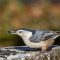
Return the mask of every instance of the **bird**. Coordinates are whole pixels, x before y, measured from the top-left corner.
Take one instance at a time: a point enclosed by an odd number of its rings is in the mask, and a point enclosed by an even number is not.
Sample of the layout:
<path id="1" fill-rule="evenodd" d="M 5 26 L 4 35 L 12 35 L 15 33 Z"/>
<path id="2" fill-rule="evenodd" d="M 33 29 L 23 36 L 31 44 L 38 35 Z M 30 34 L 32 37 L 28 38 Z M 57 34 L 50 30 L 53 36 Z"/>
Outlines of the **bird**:
<path id="1" fill-rule="evenodd" d="M 46 51 L 48 48 L 54 44 L 56 38 L 60 36 L 60 32 L 59 31 L 45 30 L 36 30 L 24 28 L 16 30 L 10 30 L 8 31 L 9 33 L 19 35 L 23 40 L 23 41 L 28 47 L 33 48 L 38 48 L 43 50 L 41 51 Z"/>

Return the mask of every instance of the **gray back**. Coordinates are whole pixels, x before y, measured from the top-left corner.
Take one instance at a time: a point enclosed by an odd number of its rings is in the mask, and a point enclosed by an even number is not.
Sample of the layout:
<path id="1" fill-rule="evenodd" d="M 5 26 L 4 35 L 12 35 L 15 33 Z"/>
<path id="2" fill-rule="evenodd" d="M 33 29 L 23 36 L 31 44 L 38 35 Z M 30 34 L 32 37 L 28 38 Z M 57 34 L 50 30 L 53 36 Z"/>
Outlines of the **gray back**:
<path id="1" fill-rule="evenodd" d="M 31 42 L 39 42 L 43 39 L 41 38 L 44 38 L 45 32 L 43 31 L 36 31 L 35 33 L 30 39 Z"/>
<path id="2" fill-rule="evenodd" d="M 31 42 L 36 42 L 37 43 L 38 42 L 47 40 L 51 38 L 54 38 L 57 34 L 54 33 L 54 32 L 42 30 L 38 30 L 40 31 L 36 31 L 34 35 L 33 33 L 33 35 L 30 39 Z"/>

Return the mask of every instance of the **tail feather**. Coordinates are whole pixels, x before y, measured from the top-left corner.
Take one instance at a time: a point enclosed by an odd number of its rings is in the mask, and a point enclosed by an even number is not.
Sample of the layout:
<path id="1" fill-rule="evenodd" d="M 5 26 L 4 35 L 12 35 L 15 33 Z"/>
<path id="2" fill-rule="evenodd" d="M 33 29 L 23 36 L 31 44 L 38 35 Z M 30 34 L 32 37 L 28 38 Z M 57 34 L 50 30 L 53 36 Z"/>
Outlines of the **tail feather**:
<path id="1" fill-rule="evenodd" d="M 50 39 L 50 38 L 54 39 L 54 40 L 60 36 L 60 31 L 52 31 L 52 34 L 51 32 L 44 37 L 44 40 Z"/>
<path id="2" fill-rule="evenodd" d="M 56 34 L 60 34 L 60 31 L 56 31 Z"/>
<path id="3" fill-rule="evenodd" d="M 55 39 L 59 37 L 60 35 L 57 35 L 52 38 Z"/>
<path id="4" fill-rule="evenodd" d="M 52 38 L 54 39 L 58 38 L 60 35 L 60 31 L 55 31 L 56 33 L 54 37 Z"/>

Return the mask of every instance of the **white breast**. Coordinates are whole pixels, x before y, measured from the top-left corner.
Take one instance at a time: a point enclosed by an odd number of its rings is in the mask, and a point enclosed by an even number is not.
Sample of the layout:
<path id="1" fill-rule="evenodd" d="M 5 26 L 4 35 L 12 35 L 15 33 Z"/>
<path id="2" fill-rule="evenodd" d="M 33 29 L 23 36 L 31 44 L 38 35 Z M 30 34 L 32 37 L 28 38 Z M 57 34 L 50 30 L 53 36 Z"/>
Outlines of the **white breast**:
<path id="1" fill-rule="evenodd" d="M 32 48 L 40 48 L 44 46 L 46 46 L 50 47 L 54 42 L 53 38 L 51 41 L 51 39 L 44 41 L 42 41 L 38 43 L 30 42 L 30 40 L 29 39 L 25 39 L 24 42 L 26 45 Z"/>

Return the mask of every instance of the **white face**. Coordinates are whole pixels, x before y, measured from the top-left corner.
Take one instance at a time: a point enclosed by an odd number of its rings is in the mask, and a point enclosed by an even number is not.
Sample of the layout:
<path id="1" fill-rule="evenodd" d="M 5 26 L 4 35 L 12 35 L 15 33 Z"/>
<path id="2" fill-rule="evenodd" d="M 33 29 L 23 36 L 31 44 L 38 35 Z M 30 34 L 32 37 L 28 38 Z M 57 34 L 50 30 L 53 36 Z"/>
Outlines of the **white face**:
<path id="1" fill-rule="evenodd" d="M 32 32 L 24 30 L 20 30 L 16 31 L 16 34 L 22 37 L 31 37 L 32 36 Z"/>

